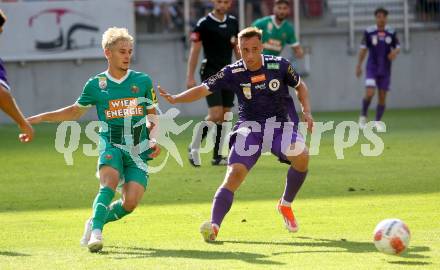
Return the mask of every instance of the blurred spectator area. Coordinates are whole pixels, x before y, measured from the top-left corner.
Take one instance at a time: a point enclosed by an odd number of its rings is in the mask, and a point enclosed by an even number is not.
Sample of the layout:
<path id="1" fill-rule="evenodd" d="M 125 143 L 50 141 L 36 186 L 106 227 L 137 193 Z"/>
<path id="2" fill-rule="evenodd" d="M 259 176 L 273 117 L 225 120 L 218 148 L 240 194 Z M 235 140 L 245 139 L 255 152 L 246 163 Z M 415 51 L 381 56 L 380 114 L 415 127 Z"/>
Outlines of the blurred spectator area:
<path id="1" fill-rule="evenodd" d="M 309 31 L 313 32 L 330 31 L 343 31 L 347 29 L 350 21 L 349 10 L 350 5 L 353 5 L 354 21 L 355 30 L 360 31 L 375 23 L 374 12 L 377 7 L 385 7 L 389 12 L 388 21 L 391 26 L 401 30 L 404 26 L 404 2 L 407 1 L 408 5 L 408 20 L 410 28 L 424 28 L 437 27 L 440 23 L 440 0 L 301 0 L 301 6 L 300 12 L 301 16 L 301 30 L 306 32 Z"/>
<path id="2" fill-rule="evenodd" d="M 144 33 L 175 32 L 183 32 L 183 0 L 147 0 L 145 1 L 135 1 L 136 23 L 137 32 Z"/>
<path id="3" fill-rule="evenodd" d="M 404 18 L 404 2 L 408 1 L 408 18 L 410 28 L 438 27 L 440 23 L 440 0 L 299 0 L 300 22 L 301 31 L 321 32 L 344 31 L 348 28 L 349 20 L 349 7 L 351 2 L 354 12 L 354 25 L 358 31 L 374 23 L 374 11 L 377 7 L 382 6 L 389 10 L 389 24 L 398 29 L 403 28 Z M 184 33 L 184 0 L 134 0 L 136 16 L 136 28 L 138 33 Z M 244 0 L 245 5 L 244 10 L 245 24 L 249 25 L 258 18 L 272 14 L 274 0 Z M 199 18 L 203 17 L 213 9 L 213 3 L 209 0 L 190 0 L 190 21 L 191 29 L 195 26 Z M 230 13 L 239 17 L 238 0 L 232 0 L 232 8 Z M 51 0 L 0 0 L 0 2 L 49 1 Z M 291 0 L 292 5 L 289 20 L 293 20 L 293 0 Z"/>

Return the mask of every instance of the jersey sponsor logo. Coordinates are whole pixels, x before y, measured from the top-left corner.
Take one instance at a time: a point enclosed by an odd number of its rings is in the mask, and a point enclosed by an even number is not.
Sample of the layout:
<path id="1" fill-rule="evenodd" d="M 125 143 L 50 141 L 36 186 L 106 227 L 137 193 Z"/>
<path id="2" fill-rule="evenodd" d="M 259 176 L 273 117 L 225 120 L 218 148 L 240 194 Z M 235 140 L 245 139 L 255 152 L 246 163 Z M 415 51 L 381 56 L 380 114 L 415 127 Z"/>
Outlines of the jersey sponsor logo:
<path id="1" fill-rule="evenodd" d="M 272 79 L 269 83 L 269 89 L 273 91 L 277 91 L 279 89 L 280 85 L 280 81 L 276 79 Z"/>
<path id="2" fill-rule="evenodd" d="M 142 106 L 138 106 L 138 103 L 137 98 L 125 98 L 121 99 L 111 100 L 109 102 L 109 109 L 105 111 L 106 119 L 125 118 L 125 117 L 134 116 L 142 116 L 144 115 L 144 111 Z"/>
<path id="3" fill-rule="evenodd" d="M 243 68 L 234 68 L 236 69 L 232 69 L 231 71 L 233 74 L 236 73 L 245 71 L 245 69 Z"/>
<path id="4" fill-rule="evenodd" d="M 132 85 L 131 88 L 131 92 L 134 94 L 139 93 L 139 87 L 135 85 Z"/>
<path id="5" fill-rule="evenodd" d="M 258 75 L 251 77 L 251 82 L 253 83 L 257 83 L 263 81 L 267 80 L 266 79 L 266 78 L 265 74 L 261 74 L 259 75 Z"/>
<path id="6" fill-rule="evenodd" d="M 208 78 L 207 83 L 208 87 L 209 86 L 213 85 L 216 81 L 223 78 L 224 76 L 224 70 L 222 70 L 220 71 Z"/>
<path id="7" fill-rule="evenodd" d="M 105 77 L 98 77 L 98 82 L 99 88 L 103 90 L 107 88 L 107 78 Z"/>
<path id="8" fill-rule="evenodd" d="M 240 60 L 234 63 L 229 65 L 231 68 L 238 67 L 243 67 L 243 65 L 242 60 Z"/>
<path id="9" fill-rule="evenodd" d="M 372 43 L 375 47 L 378 43 L 378 39 L 376 35 L 374 35 L 370 38 L 372 39 Z"/>
<path id="10" fill-rule="evenodd" d="M 251 84 L 249 83 L 244 83 L 246 84 L 241 84 L 239 85 L 243 88 L 242 89 L 244 95 L 247 99 L 251 99 L 252 98 L 251 89 Z"/>
<path id="11" fill-rule="evenodd" d="M 267 65 L 267 69 L 274 70 L 278 70 L 279 68 L 279 63 L 268 63 Z"/>
<path id="12" fill-rule="evenodd" d="M 266 84 L 264 83 L 260 84 L 253 86 L 256 87 L 254 88 L 258 90 L 262 90 L 266 89 Z"/>
<path id="13" fill-rule="evenodd" d="M 222 28 L 227 28 L 227 25 L 225 24 L 220 24 L 219 27 Z"/>
<path id="14" fill-rule="evenodd" d="M 266 49 L 281 52 L 282 50 L 282 45 L 281 41 L 274 39 L 270 39 L 265 43 L 263 45 L 264 49 Z"/>

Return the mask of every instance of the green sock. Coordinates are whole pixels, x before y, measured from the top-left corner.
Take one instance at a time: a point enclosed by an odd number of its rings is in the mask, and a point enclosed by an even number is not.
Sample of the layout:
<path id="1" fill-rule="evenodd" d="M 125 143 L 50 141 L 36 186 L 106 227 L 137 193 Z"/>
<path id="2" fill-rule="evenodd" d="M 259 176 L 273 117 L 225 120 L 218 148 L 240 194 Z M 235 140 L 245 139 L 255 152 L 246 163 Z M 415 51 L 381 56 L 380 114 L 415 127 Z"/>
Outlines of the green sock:
<path id="1" fill-rule="evenodd" d="M 131 212 L 125 210 L 122 205 L 122 199 L 118 199 L 120 200 L 115 201 L 110 205 L 110 209 L 108 213 L 107 217 L 105 221 L 105 224 L 109 222 L 112 222 L 118 220 L 127 215 L 131 213 Z"/>
<path id="2" fill-rule="evenodd" d="M 111 188 L 107 187 L 101 187 L 94 201 L 93 206 L 92 229 L 98 229 L 102 231 L 109 211 L 108 208 L 115 194 L 115 193 Z"/>

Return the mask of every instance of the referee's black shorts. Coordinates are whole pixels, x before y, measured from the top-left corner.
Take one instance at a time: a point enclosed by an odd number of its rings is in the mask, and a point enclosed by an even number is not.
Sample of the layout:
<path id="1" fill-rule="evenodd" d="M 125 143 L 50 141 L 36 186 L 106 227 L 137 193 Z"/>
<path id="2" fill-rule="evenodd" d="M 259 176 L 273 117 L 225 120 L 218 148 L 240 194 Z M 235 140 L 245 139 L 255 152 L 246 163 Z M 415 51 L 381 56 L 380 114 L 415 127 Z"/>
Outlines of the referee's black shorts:
<path id="1" fill-rule="evenodd" d="M 211 94 L 206 97 L 207 103 L 209 108 L 216 106 L 221 106 L 226 108 L 230 108 L 234 107 L 234 100 L 235 96 L 234 92 L 228 89 L 222 89 L 222 91 L 217 91 Z M 202 82 L 203 81 L 207 79 L 211 76 L 217 73 L 215 72 L 203 72 L 205 73 L 201 75 Z"/>

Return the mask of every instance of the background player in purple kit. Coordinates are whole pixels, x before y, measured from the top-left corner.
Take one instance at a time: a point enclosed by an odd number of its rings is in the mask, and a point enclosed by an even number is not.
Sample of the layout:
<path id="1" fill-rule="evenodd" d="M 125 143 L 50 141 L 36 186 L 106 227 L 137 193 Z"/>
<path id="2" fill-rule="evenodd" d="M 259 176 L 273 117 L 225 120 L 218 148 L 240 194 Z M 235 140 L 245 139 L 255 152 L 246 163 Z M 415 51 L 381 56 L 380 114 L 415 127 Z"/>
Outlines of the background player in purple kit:
<path id="1" fill-rule="evenodd" d="M 34 132 L 32 126 L 27 122 L 18 106 L 10 92 L 10 88 L 9 84 L 7 80 L 7 75 L 4 66 L 3 62 L 0 58 L 0 109 L 10 116 L 17 124 L 20 128 L 21 134 L 19 134 L 19 138 L 21 142 L 28 142 L 32 140 Z M 0 11 L 0 33 L 4 32 L 3 31 L 3 27 L 7 19 L 5 15 L 1 9 Z"/>
<path id="2" fill-rule="evenodd" d="M 302 109 L 303 117 L 311 132 L 313 125 L 307 87 L 287 60 L 280 57 L 262 55 L 263 47 L 261 29 L 250 27 L 241 31 L 238 36 L 242 59 L 225 67 L 217 73 L 206 80 L 202 84 L 177 95 L 171 95 L 159 87 L 160 94 L 171 103 L 185 103 L 195 101 L 218 91 L 232 91 L 237 95 L 239 106 L 239 120 L 236 124 L 230 141 L 232 146 L 230 151 L 227 170 L 224 181 L 217 191 L 214 197 L 210 221 L 203 223 L 201 227 L 201 232 L 205 241 L 215 241 L 221 224 L 225 216 L 230 209 L 233 201 L 234 193 L 239 187 L 250 170 L 256 163 L 262 151 L 269 142 L 268 149 L 281 160 L 287 161 L 292 165 L 288 170 L 284 193 L 278 204 L 278 210 L 282 214 L 286 228 L 292 232 L 298 231 L 298 225 L 291 208 L 291 204 L 307 175 L 309 155 L 304 140 L 293 124 L 288 122 L 288 110 L 295 110 L 286 106 L 286 96 L 289 95 L 288 86 L 295 87 Z"/>
<path id="3" fill-rule="evenodd" d="M 395 31 L 386 25 L 388 12 L 386 9 L 382 8 L 375 9 L 376 25 L 367 28 L 364 33 L 358 58 L 358 63 L 356 69 L 356 76 L 360 77 L 362 73 L 362 64 L 368 52 L 368 58 L 366 68 L 366 78 L 365 82 L 366 88 L 366 93 L 363 99 L 361 114 L 359 120 L 359 127 L 363 129 L 367 121 L 367 116 L 368 108 L 375 93 L 376 87 L 379 91 L 378 103 L 376 111 L 375 126 L 377 130 L 383 131 L 386 128 L 378 122 L 381 120 L 385 110 L 387 90 L 389 90 L 391 73 L 391 62 L 395 60 L 400 50 L 400 45 Z"/>

